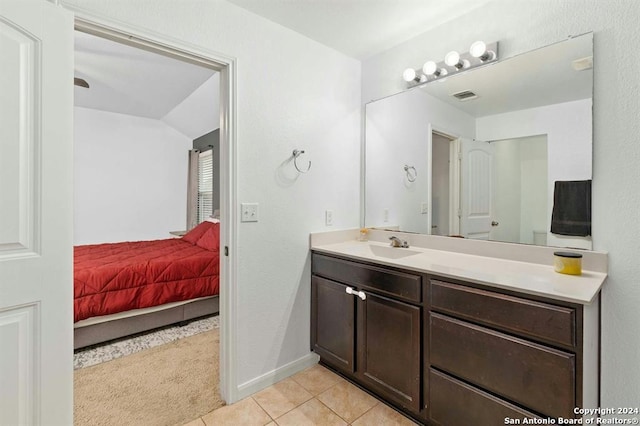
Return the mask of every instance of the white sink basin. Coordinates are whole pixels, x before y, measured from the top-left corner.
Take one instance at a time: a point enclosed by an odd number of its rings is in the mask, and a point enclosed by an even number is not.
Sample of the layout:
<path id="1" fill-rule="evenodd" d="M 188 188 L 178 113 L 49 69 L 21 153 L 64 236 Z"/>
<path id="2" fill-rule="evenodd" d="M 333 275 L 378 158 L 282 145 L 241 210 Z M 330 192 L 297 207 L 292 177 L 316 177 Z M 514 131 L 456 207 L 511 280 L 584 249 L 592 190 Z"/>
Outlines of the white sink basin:
<path id="1" fill-rule="evenodd" d="M 406 257 L 418 254 L 422 253 L 421 252 L 408 249 L 404 248 L 385 246 L 369 245 L 371 252 L 376 256 L 393 259 L 397 259 Z"/>

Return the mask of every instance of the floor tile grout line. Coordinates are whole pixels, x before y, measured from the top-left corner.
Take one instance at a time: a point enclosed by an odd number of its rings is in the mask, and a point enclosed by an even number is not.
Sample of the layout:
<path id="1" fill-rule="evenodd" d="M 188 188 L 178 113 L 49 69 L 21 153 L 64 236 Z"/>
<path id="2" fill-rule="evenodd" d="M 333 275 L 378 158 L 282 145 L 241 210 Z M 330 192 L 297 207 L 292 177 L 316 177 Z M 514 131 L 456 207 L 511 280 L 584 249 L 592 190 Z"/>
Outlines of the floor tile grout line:
<path id="1" fill-rule="evenodd" d="M 267 414 L 272 420 L 273 421 L 277 423 L 275 419 L 283 417 L 286 414 L 294 410 L 309 401 L 315 398 L 315 396 L 311 394 L 308 390 L 301 385 L 300 386 L 312 396 L 308 399 L 288 410 L 284 413 L 275 418 L 269 414 L 265 408 L 254 398 L 253 399 L 253 394 L 251 397 L 258 405 L 261 409 L 267 413 Z"/>
<path id="2" fill-rule="evenodd" d="M 350 425 L 352 424 L 364 416 L 376 407 L 381 404 L 383 404 L 383 402 L 382 402 L 376 398 L 376 403 L 371 407 L 367 410 L 361 415 L 355 419 L 354 418 L 353 422 L 349 423 Z"/>
<path id="3" fill-rule="evenodd" d="M 315 398 L 316 397 L 322 393 L 330 389 L 339 383 L 339 381 L 329 386 L 328 388 L 324 389 L 316 394 L 313 394 L 311 389 L 309 389 L 293 377 L 290 378 L 294 381 L 308 392 Z M 331 373 L 334 374 L 336 373 Z"/>
<path id="4" fill-rule="evenodd" d="M 274 422 L 276 421 L 274 417 L 270 415 L 267 411 L 253 396 L 250 396 L 250 397 L 266 415 L 270 418 L 272 422 Z M 266 424 L 270 423 L 268 422 L 269 423 L 264 423 Z"/>
<path id="5" fill-rule="evenodd" d="M 327 405 L 322 401 L 320 399 L 316 398 L 318 401 L 319 402 L 327 408 L 333 413 L 336 415 L 348 425 L 351 425 L 351 422 L 350 422 L 339 414 L 337 412 Z"/>

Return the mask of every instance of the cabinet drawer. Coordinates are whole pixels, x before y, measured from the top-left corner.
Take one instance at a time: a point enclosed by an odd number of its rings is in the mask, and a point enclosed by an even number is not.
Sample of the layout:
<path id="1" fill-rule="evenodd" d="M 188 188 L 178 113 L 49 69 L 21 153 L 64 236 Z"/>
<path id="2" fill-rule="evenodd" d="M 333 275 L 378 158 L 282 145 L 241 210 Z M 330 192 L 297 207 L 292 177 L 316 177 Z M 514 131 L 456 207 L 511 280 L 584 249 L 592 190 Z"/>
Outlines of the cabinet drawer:
<path id="1" fill-rule="evenodd" d="M 429 374 L 430 398 L 428 410 L 430 421 L 437 425 L 448 426 L 467 426 L 471 425 L 484 426 L 492 426 L 505 424 L 507 419 L 539 418 L 539 417 L 510 403 L 438 371 L 430 369 Z"/>
<path id="2" fill-rule="evenodd" d="M 569 418 L 573 417 L 573 410 L 576 405 L 575 368 L 575 355 L 540 345 L 442 315 L 431 313 L 429 334 L 430 338 L 430 361 L 431 365 L 482 388 L 520 404 L 544 415 Z"/>
<path id="3" fill-rule="evenodd" d="M 422 301 L 421 292 L 421 276 L 397 271 L 370 266 L 317 254 L 314 254 L 312 260 L 312 273 L 341 282 L 358 287 L 368 287 L 382 293 L 399 297 L 411 301 L 419 303 Z"/>
<path id="4" fill-rule="evenodd" d="M 431 308 L 449 314 L 500 329 L 547 342 L 572 347 L 576 346 L 576 313 L 575 309 L 543 303 L 460 285 L 430 279 L 430 298 Z"/>

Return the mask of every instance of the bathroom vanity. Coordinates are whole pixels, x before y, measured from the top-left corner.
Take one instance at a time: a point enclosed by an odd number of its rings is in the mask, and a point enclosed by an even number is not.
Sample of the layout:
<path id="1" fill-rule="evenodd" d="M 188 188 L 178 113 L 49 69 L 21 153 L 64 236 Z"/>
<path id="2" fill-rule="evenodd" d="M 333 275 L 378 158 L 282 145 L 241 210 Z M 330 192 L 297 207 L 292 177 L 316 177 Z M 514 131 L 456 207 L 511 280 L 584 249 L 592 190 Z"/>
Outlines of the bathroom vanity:
<path id="1" fill-rule="evenodd" d="M 412 239 L 410 248 L 391 248 L 386 241 L 393 232 L 372 230 L 370 242 L 356 242 L 354 229 L 352 239 L 349 232 L 312 234 L 311 347 L 325 365 L 421 422 L 438 425 L 488 425 L 505 424 L 505 419 L 576 417 L 574 407 L 594 408 L 598 406 L 598 357 L 599 291 L 606 277 L 606 253 L 586 252 L 585 272 L 579 277 L 556 274 L 551 266 L 553 248 L 473 241 L 459 241 L 442 237 L 407 235 L 401 237 Z M 491 256 L 480 256 L 484 244 L 490 244 Z"/>

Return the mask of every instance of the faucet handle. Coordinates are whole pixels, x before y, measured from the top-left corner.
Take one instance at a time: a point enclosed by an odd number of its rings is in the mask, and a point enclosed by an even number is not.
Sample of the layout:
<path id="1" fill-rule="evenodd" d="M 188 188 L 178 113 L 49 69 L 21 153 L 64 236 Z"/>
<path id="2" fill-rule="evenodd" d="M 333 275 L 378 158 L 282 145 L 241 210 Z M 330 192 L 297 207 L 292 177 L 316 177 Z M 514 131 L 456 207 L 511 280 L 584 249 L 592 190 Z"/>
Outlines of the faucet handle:
<path id="1" fill-rule="evenodd" d="M 408 242 L 400 240 L 399 238 L 395 236 L 388 237 L 391 241 L 390 245 L 393 247 L 397 247 L 408 248 L 409 246 Z"/>

